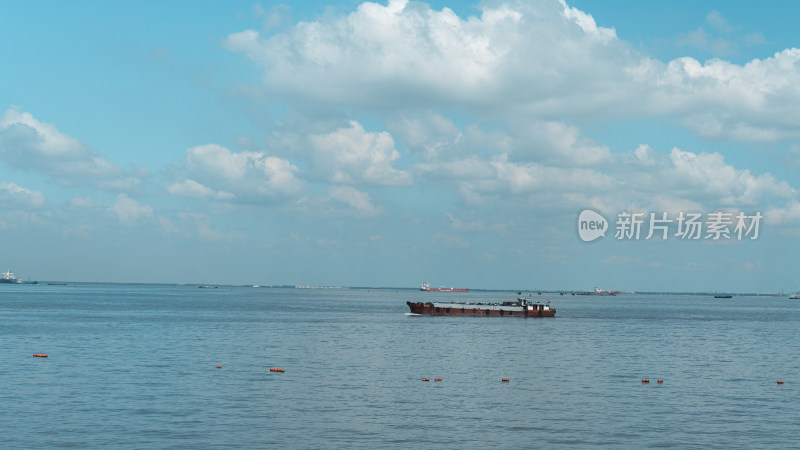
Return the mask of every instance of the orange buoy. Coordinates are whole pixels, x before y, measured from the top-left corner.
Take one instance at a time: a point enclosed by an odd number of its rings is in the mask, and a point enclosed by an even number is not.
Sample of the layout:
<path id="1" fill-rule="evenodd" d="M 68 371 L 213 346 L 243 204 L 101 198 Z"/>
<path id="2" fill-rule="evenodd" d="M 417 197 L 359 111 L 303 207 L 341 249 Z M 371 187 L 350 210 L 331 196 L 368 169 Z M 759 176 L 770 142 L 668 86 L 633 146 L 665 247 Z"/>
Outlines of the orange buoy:
<path id="1" fill-rule="evenodd" d="M 434 381 L 441 381 L 444 379 L 440 378 L 435 378 Z"/>
<path id="2" fill-rule="evenodd" d="M 784 381 L 783 380 L 779 380 L 778 379 L 777 384 L 784 384 Z"/>
<path id="3" fill-rule="evenodd" d="M 216 368 L 221 369 L 221 365 L 217 365 Z"/>
<path id="4" fill-rule="evenodd" d="M 642 383 L 646 384 L 649 383 L 650 379 L 649 381 L 649 378 L 643 378 L 642 381 Z"/>
<path id="5" fill-rule="evenodd" d="M 510 381 L 509 378 L 502 378 L 502 382 L 508 382 Z"/>
<path id="6" fill-rule="evenodd" d="M 659 379 L 656 381 L 660 384 L 661 384 L 663 383 L 663 379 Z"/>
<path id="7" fill-rule="evenodd" d="M 431 381 L 430 380 L 429 378 L 422 378 L 422 381 L 427 382 Z"/>
<path id="8" fill-rule="evenodd" d="M 273 372 L 285 372 L 285 369 L 275 368 L 270 368 L 269 370 Z"/>
<path id="9" fill-rule="evenodd" d="M 49 356 L 46 354 L 40 354 L 36 353 L 38 354 L 33 354 L 34 358 L 35 357 L 47 358 Z"/>

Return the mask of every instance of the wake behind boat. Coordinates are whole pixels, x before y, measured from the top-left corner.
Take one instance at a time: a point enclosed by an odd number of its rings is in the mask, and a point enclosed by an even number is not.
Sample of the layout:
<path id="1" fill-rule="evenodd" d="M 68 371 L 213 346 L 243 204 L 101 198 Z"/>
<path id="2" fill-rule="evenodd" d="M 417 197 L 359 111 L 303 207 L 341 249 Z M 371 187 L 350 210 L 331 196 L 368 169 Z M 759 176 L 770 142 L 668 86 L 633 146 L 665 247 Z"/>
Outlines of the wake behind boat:
<path id="1" fill-rule="evenodd" d="M 419 291 L 440 292 L 467 292 L 470 290 L 466 288 L 457 288 L 449 287 L 451 288 L 441 287 L 437 287 L 433 288 L 427 283 L 422 283 Z"/>
<path id="2" fill-rule="evenodd" d="M 483 317 L 488 316 L 531 317 L 555 317 L 556 310 L 547 304 L 531 303 L 528 298 L 518 298 L 517 300 L 498 303 L 432 302 L 418 302 L 414 303 L 407 301 L 411 313 L 415 314 L 437 316 L 464 316 Z"/>

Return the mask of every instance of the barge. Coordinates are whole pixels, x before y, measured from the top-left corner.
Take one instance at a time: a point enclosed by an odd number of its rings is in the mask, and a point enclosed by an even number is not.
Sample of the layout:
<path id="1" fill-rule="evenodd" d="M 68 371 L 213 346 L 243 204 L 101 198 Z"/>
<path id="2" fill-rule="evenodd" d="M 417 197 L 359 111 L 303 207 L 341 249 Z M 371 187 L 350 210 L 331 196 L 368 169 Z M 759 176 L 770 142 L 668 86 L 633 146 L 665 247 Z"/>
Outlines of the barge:
<path id="1" fill-rule="evenodd" d="M 406 301 L 412 314 L 439 316 L 461 316 L 484 317 L 521 317 L 525 318 L 544 317 L 554 317 L 556 313 L 555 309 L 546 304 L 532 303 L 526 298 L 519 298 L 515 301 L 510 301 L 499 303 L 475 303 L 453 302 L 414 302 Z"/>

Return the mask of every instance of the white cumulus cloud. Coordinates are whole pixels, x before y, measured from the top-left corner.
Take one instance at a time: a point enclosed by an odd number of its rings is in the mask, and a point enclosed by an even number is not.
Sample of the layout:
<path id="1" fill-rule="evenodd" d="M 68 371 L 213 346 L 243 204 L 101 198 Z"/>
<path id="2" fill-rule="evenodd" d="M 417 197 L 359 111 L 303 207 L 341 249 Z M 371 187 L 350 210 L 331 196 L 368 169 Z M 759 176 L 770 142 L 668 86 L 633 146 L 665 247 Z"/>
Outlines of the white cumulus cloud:
<path id="1" fill-rule="evenodd" d="M 263 70 L 265 86 L 278 98 L 347 108 L 360 107 L 374 110 L 455 108 L 496 117 L 522 117 L 548 121 L 567 115 L 581 117 L 677 116 L 686 127 L 707 138 L 760 142 L 798 138 L 800 117 L 800 49 L 788 49 L 741 65 L 717 58 L 702 62 L 690 57 L 660 62 L 618 38 L 614 29 L 598 26 L 593 17 L 561 0 L 516 1 L 483 3 L 479 16 L 460 17 L 448 8 L 436 10 L 421 2 L 393 1 L 386 5 L 365 2 L 348 15 L 332 14 L 268 35 L 250 29 L 226 37 L 225 46 L 250 58 Z M 709 41 L 704 34 L 692 37 L 723 53 L 724 40 Z M 712 12 L 708 19 L 717 29 L 726 28 L 724 18 Z M 437 151 L 440 140 L 436 139 L 423 145 L 428 153 Z M 441 135 L 445 142 L 453 136 Z"/>
<path id="2" fill-rule="evenodd" d="M 235 152 L 216 144 L 209 144 L 189 148 L 186 152 L 186 163 L 176 170 L 178 177 L 183 172 L 183 181 L 175 182 L 167 187 L 167 191 L 173 195 L 189 197 L 211 197 L 222 200 L 236 199 L 248 202 L 269 200 L 273 201 L 296 198 L 302 195 L 305 186 L 304 182 L 295 176 L 299 169 L 287 160 L 253 151 Z"/>
<path id="3" fill-rule="evenodd" d="M 211 197 L 223 200 L 232 199 L 236 197 L 233 194 L 222 191 L 216 191 L 190 179 L 187 179 L 179 183 L 174 183 L 168 186 L 167 190 L 170 194 L 178 196 L 197 198 Z"/>
<path id="4" fill-rule="evenodd" d="M 41 208 L 45 203 L 45 196 L 40 192 L 24 188 L 12 182 L 0 182 L 0 208 L 7 209 L 21 209 L 25 210 Z"/>
<path id="5" fill-rule="evenodd" d="M 148 205 L 140 203 L 124 194 L 119 194 L 113 204 L 109 206 L 108 210 L 115 214 L 121 224 L 128 226 L 133 226 L 152 219 L 154 216 L 152 207 Z"/>
<path id="6" fill-rule="evenodd" d="M 339 184 L 364 184 L 393 186 L 411 184 L 411 177 L 409 173 L 397 169 L 392 166 L 401 156 L 395 148 L 393 138 L 386 132 L 368 132 L 357 122 L 351 120 L 349 128 L 341 128 L 329 133 L 311 135 L 309 138 L 315 170 L 325 175 L 331 182 Z"/>
<path id="7" fill-rule="evenodd" d="M 373 205 L 368 194 L 360 191 L 352 187 L 346 186 L 340 186 L 336 187 L 332 187 L 329 191 L 330 198 L 339 203 L 342 203 L 348 206 L 347 210 L 351 211 L 355 215 L 359 217 L 371 217 L 379 215 L 382 211 L 382 209 Z"/>
<path id="8" fill-rule="evenodd" d="M 90 185 L 106 189 L 119 190 L 133 190 L 139 188 L 143 177 L 149 175 L 145 168 L 137 169 L 136 173 L 127 172 L 111 162 L 99 156 L 97 152 L 77 139 L 61 133 L 53 124 L 41 122 L 28 112 L 23 112 L 20 108 L 13 106 L 0 115 L 0 158 L 12 166 L 34 170 L 52 177 L 64 185 Z"/>
<path id="9" fill-rule="evenodd" d="M 797 196 L 797 192 L 788 182 L 779 180 L 769 173 L 755 174 L 747 169 L 739 169 L 725 162 L 723 155 L 716 153 L 695 153 L 674 148 L 667 154 L 660 153 L 646 146 L 641 146 L 632 153 L 621 156 L 617 166 L 618 176 L 625 181 L 623 186 L 641 197 L 658 195 L 663 199 L 673 203 L 679 199 L 714 208 L 725 207 L 752 208 L 770 201 L 789 201 Z"/>
<path id="10" fill-rule="evenodd" d="M 607 50 L 619 44 L 614 31 L 597 26 L 591 16 L 557 1 L 513 2 L 484 7 L 480 17 L 461 18 L 448 8 L 438 11 L 421 2 L 392 1 L 387 5 L 365 2 L 347 16 L 329 16 L 316 22 L 301 22 L 287 32 L 264 36 L 252 29 L 232 34 L 224 41 L 228 48 L 244 54 L 263 67 L 265 83 L 281 94 L 313 99 L 317 101 L 377 106 L 451 103 L 461 105 L 499 105 L 547 101 L 553 94 L 572 92 L 586 85 L 604 84 L 611 78 L 603 75 L 607 68 L 616 67 L 624 52 Z M 581 75 L 584 83 L 574 83 L 576 75 Z M 606 57 L 605 62 L 598 66 L 601 55 Z"/>

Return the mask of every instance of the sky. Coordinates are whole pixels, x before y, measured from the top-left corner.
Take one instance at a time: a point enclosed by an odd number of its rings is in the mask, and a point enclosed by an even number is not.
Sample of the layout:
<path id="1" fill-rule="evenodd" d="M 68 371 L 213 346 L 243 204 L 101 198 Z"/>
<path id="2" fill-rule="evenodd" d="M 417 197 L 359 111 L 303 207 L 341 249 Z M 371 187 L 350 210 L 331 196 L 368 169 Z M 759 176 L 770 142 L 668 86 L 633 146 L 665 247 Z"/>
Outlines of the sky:
<path id="1" fill-rule="evenodd" d="M 0 2 L 0 231 L 3 237 L 0 267 L 26 279 L 72 281 L 395 287 L 437 286 L 496 289 L 667 291 L 792 292 L 800 290 L 796 259 L 800 251 L 800 40 L 792 20 L 800 11 L 797 2 L 689 1 L 662 2 L 575 0 L 452 2 L 362 2 L 346 0 L 281 3 L 242 1 L 149 2 Z M 590 240 L 581 233 L 581 212 L 592 211 L 605 232 Z"/>

